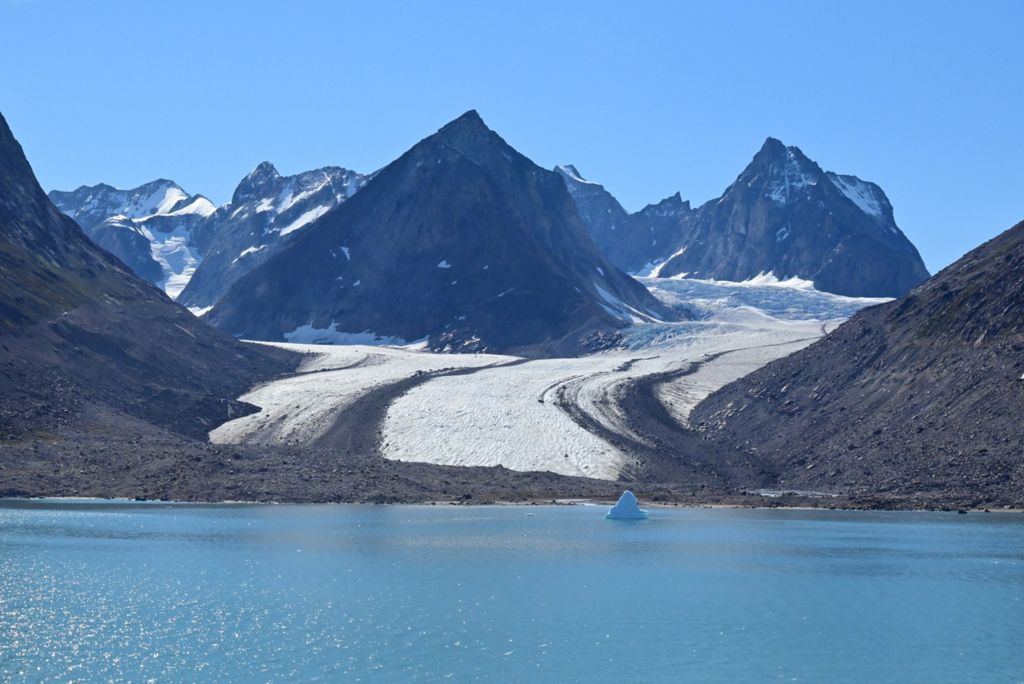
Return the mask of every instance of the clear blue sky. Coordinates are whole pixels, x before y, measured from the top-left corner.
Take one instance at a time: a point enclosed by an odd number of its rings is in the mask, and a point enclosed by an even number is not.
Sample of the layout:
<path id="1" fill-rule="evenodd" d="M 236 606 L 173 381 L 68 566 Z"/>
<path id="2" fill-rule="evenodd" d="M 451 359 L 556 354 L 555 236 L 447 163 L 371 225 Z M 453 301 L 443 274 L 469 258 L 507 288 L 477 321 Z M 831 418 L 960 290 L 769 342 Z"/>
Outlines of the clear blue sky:
<path id="1" fill-rule="evenodd" d="M 543 166 L 571 161 L 633 210 L 677 191 L 696 204 L 716 196 L 732 181 L 769 134 L 801 148 L 825 168 L 879 182 L 895 205 L 897 220 L 934 271 L 1024 217 L 1024 2 L 620 2 L 184 2 L 0 0 L 0 107 L 25 148 L 44 187 L 66 189 L 102 181 L 124 187 L 165 176 L 220 203 L 226 201 L 238 180 L 262 159 L 272 160 L 284 174 L 333 163 L 366 172 L 381 166 L 461 112 L 474 107 L 511 144 Z"/>

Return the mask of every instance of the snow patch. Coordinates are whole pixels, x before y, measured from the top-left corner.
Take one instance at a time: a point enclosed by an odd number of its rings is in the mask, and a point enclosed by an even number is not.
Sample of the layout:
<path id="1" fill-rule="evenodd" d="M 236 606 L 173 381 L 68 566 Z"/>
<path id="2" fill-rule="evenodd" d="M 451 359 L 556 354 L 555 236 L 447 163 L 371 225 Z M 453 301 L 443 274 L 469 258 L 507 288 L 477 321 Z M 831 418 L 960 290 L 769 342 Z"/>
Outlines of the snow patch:
<path id="1" fill-rule="evenodd" d="M 611 315 L 627 323 L 641 323 L 651 321 L 651 318 L 628 305 L 619 298 L 606 290 L 596 283 L 593 283 L 600 297 L 607 303 L 601 305 L 603 309 Z"/>
<path id="2" fill-rule="evenodd" d="M 828 178 L 844 196 L 852 202 L 863 212 L 880 220 L 885 220 L 885 207 L 888 203 L 879 188 L 873 184 L 864 181 L 854 176 L 847 176 L 829 173 Z"/>
<path id="3" fill-rule="evenodd" d="M 279 233 L 282 237 L 302 228 L 319 218 L 328 212 L 333 207 L 327 206 L 319 206 L 305 212 L 283 229 Z"/>
<path id="4" fill-rule="evenodd" d="M 236 262 L 240 259 L 246 256 L 260 251 L 266 248 L 266 245 L 257 246 L 249 247 L 244 250 L 231 262 L 232 264 Z"/>
<path id="5" fill-rule="evenodd" d="M 735 283 L 740 286 L 765 286 L 804 289 L 815 289 L 813 281 L 804 279 L 794 276 L 784 279 L 780 279 L 772 271 L 762 272 L 755 276 L 747 280 Z"/>
<path id="6" fill-rule="evenodd" d="M 596 183 L 585 179 L 579 172 L 573 164 L 566 164 L 564 165 L 557 165 L 555 169 L 568 177 L 577 183 L 591 185 L 599 185 Z"/>
<path id="7" fill-rule="evenodd" d="M 200 255 L 190 244 L 190 231 L 179 226 L 167 233 L 158 232 L 154 233 L 142 226 L 141 231 L 150 242 L 151 257 L 160 265 L 164 278 L 158 285 L 171 299 L 176 299 L 187 284 L 203 259 Z"/>
<path id="8" fill-rule="evenodd" d="M 192 202 L 181 208 L 170 212 L 165 215 L 170 216 L 197 215 L 206 218 L 215 212 L 216 208 L 211 201 L 204 197 L 198 196 Z"/>
<path id="9" fill-rule="evenodd" d="M 787 155 L 781 170 L 781 175 L 770 182 L 767 187 L 769 198 L 777 204 L 786 205 L 806 188 L 817 184 L 817 178 L 811 173 L 803 169 L 792 148 L 787 148 L 786 153 Z"/>
<path id="10" fill-rule="evenodd" d="M 685 246 L 675 252 L 662 262 L 650 270 L 650 276 L 655 277 L 662 277 L 662 271 L 667 263 L 668 263 L 675 258 L 681 256 L 686 253 L 687 247 Z"/>
<path id="11" fill-rule="evenodd" d="M 359 333 L 347 332 L 337 330 L 336 323 L 332 322 L 330 326 L 325 329 L 315 328 L 310 324 L 298 327 L 290 332 L 284 333 L 283 337 L 290 343 L 345 345 L 394 346 L 401 346 L 409 343 L 400 337 L 379 335 L 368 330 Z"/>

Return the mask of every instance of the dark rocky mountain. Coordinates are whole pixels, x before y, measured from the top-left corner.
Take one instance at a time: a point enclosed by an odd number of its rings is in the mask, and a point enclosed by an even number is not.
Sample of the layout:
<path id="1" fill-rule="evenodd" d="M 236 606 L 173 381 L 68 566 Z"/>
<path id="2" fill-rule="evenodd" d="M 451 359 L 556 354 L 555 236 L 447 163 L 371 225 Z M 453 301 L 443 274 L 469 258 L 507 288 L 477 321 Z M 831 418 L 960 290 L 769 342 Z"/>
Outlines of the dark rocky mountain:
<path id="1" fill-rule="evenodd" d="M 602 185 L 587 180 L 570 164 L 554 168 L 562 177 L 593 240 L 613 264 L 630 273 L 645 274 L 669 257 L 682 239 L 682 223 L 691 211 L 689 202 L 683 201 L 678 193 L 656 204 L 652 204 L 633 214 L 627 213 L 618 202 Z"/>
<path id="2" fill-rule="evenodd" d="M 137 278 L 117 259 L 93 244 L 73 220 L 58 210 L 44 194 L 5 120 L 0 116 L 0 350 L 0 443 L 11 445 L 22 439 L 51 439 L 63 427 L 99 410 L 202 439 L 213 425 L 252 409 L 234 399 L 259 379 L 291 367 L 284 355 L 244 345 L 204 324 L 153 287 Z"/>
<path id="3" fill-rule="evenodd" d="M 105 184 L 81 187 L 73 191 L 50 191 L 49 198 L 58 208 L 76 221 L 93 241 L 116 256 L 138 276 L 160 287 L 173 297 L 180 292 L 201 258 L 192 235 L 214 211 L 215 207 L 208 199 L 200 195 L 190 195 L 174 182 L 160 179 L 129 190 L 121 190 Z"/>
<path id="4" fill-rule="evenodd" d="M 208 316 L 222 330 L 244 338 L 303 341 L 344 341 L 360 335 L 411 341 L 425 339 L 434 351 L 523 350 L 570 353 L 637 318 L 671 316 L 643 287 L 609 263 L 589 238 L 566 187 L 557 174 L 539 168 L 487 128 L 476 112 L 468 112 L 418 144 L 382 170 L 355 196 L 302 231 L 265 262 L 235 283 Z"/>
<path id="5" fill-rule="evenodd" d="M 234 192 L 231 202 L 217 209 L 200 229 L 196 237 L 197 245 L 204 258 L 178 300 L 189 307 L 204 309 L 213 305 L 238 278 L 268 260 L 287 239 L 350 197 L 366 183 L 368 176 L 339 167 L 327 167 L 290 176 L 281 176 L 272 164 L 263 161 L 241 181 Z"/>
<path id="6" fill-rule="evenodd" d="M 649 272 L 662 277 L 682 276 L 741 281 L 769 272 L 781 279 L 796 277 L 813 281 L 817 289 L 852 296 L 901 296 L 929 276 L 915 247 L 897 227 L 889 201 L 877 185 L 853 177 L 826 172 L 796 148 L 769 137 L 754 159 L 722 196 L 693 210 L 677 196 L 625 217 L 599 210 L 609 200 L 568 174 L 562 173 L 594 238 L 616 264 L 630 272 Z"/>
<path id="7" fill-rule="evenodd" d="M 814 345 L 775 362 L 713 394 L 698 406 L 691 419 L 711 438 L 738 446 L 775 464 L 787 487 L 847 492 L 866 491 L 918 496 L 923 500 L 960 501 L 963 505 L 1024 504 L 1024 342 L 1024 223 L 1020 224 L 971 252 L 898 301 L 866 309 Z"/>

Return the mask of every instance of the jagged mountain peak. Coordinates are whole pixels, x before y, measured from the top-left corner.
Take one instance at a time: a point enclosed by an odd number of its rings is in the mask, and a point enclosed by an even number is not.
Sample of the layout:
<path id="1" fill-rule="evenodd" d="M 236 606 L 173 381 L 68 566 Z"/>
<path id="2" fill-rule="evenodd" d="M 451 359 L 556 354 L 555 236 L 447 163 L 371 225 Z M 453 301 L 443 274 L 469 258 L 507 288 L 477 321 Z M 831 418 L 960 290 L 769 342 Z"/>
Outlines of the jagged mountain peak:
<path id="1" fill-rule="evenodd" d="M 574 177 L 568 165 L 555 168 L 561 174 L 593 239 L 617 266 L 633 273 L 655 273 L 668 277 L 686 273 L 693 277 L 742 281 L 770 271 L 780 278 L 796 276 L 813 281 L 816 287 L 839 294 L 873 296 L 899 296 L 929 276 L 916 249 L 896 226 L 890 202 L 879 186 L 852 176 L 827 173 L 799 148 L 770 136 L 724 194 L 694 209 L 677 194 L 630 215 L 617 208 L 614 199 L 600 185 Z"/>
<path id="2" fill-rule="evenodd" d="M 807 190 L 818 185 L 824 174 L 820 167 L 796 146 L 786 146 L 778 139 L 769 137 L 751 161 L 738 177 L 735 183 L 725 192 L 746 192 L 747 187 L 758 187 L 762 193 L 778 204 L 784 205 L 805 195 Z"/>
<path id="3" fill-rule="evenodd" d="M 767 136 L 756 156 L 765 155 L 779 155 L 783 154 L 788 150 L 788 146 L 780 139 L 772 136 Z"/>
<path id="4" fill-rule="evenodd" d="M 556 165 L 554 169 L 556 172 L 575 181 L 583 183 L 590 183 L 579 171 L 574 164 L 564 164 L 562 165 Z"/>
<path id="5" fill-rule="evenodd" d="M 246 178 L 251 179 L 257 179 L 267 177 L 276 177 L 280 175 L 274 164 L 268 161 L 262 161 L 248 174 Z"/>
<path id="6" fill-rule="evenodd" d="M 212 306 L 235 280 L 274 254 L 284 241 L 307 227 L 360 190 L 368 180 L 368 176 L 337 166 L 327 166 L 283 177 L 271 163 L 263 162 L 236 187 L 231 203 L 216 210 L 198 236 L 197 244 L 204 257 L 179 298 L 182 303 L 200 309 Z"/>
<path id="7" fill-rule="evenodd" d="M 269 186 L 277 182 L 281 177 L 275 166 L 270 161 L 264 161 L 259 164 L 240 181 L 232 197 L 231 204 L 239 204 L 256 195 Z"/>
<path id="8" fill-rule="evenodd" d="M 690 202 L 681 198 L 681 192 L 677 192 L 656 203 L 647 205 L 637 213 L 644 214 L 649 214 L 653 213 L 661 215 L 672 213 L 687 212 L 691 210 Z"/>

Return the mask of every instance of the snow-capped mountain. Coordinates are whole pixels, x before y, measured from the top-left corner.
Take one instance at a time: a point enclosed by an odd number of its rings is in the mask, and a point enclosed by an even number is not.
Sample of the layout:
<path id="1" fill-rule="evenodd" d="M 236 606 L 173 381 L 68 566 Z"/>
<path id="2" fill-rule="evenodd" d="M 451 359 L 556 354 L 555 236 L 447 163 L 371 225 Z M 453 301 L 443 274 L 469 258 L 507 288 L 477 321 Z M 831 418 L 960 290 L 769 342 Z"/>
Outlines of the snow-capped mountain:
<path id="1" fill-rule="evenodd" d="M 156 216 L 172 216 L 195 215 L 205 217 L 213 213 L 215 206 L 202 195 L 190 195 L 174 182 L 166 179 L 159 179 L 129 190 L 121 190 L 105 184 L 81 187 L 73 191 L 52 191 L 48 194 L 55 205 L 74 219 L 85 231 L 113 216 L 122 216 L 129 219 L 146 219 Z"/>
<path id="2" fill-rule="evenodd" d="M 202 195 L 190 195 L 174 182 L 160 179 L 129 190 L 121 190 L 105 184 L 81 187 L 73 191 L 50 191 L 49 198 L 58 208 L 75 220 L 92 240 L 118 257 L 139 276 L 165 290 L 172 298 L 178 295 L 202 259 L 192 239 L 192 234 L 215 210 L 214 205 Z"/>
<path id="3" fill-rule="evenodd" d="M 359 193 L 288 240 L 276 254 L 236 282 L 208 315 L 210 321 L 227 332 L 247 338 L 290 341 L 423 340 L 434 350 L 467 351 L 533 349 L 567 354 L 634 320 L 671 315 L 645 288 L 609 263 L 589 238 L 566 187 L 557 174 L 541 169 L 508 145 L 471 110 L 422 141 L 375 175 Z"/>
<path id="4" fill-rule="evenodd" d="M 339 167 L 327 167 L 290 176 L 281 176 L 270 162 L 262 162 L 239 183 L 230 202 L 216 210 L 202 227 L 196 237 L 205 259 L 179 298 L 180 302 L 194 309 L 204 309 L 213 305 L 236 280 L 271 257 L 282 243 L 349 198 L 366 183 L 368 176 Z"/>
<path id="5" fill-rule="evenodd" d="M 272 254 L 280 242 L 349 197 L 365 183 L 367 176 L 335 166 L 282 177 L 270 162 L 263 162 L 240 182 L 230 203 L 218 208 L 202 195 L 190 195 L 174 182 L 160 179 L 131 190 L 120 190 L 104 184 L 80 188 L 72 192 L 52 191 L 48 194 L 55 205 L 78 222 L 93 241 L 113 253 L 141 277 L 163 288 L 170 296 L 195 309 L 210 306 L 233 281 Z M 199 266 L 209 256 L 212 263 L 204 269 Z M 198 272 L 195 286 L 186 288 Z"/>
<path id="6" fill-rule="evenodd" d="M 897 227 L 889 201 L 879 186 L 856 177 L 826 172 L 797 149 L 770 137 L 737 179 L 721 196 L 694 209 L 676 196 L 631 215 L 607 218 L 615 213 L 591 210 L 609 202 L 577 176 L 561 173 L 594 237 L 614 262 L 628 271 L 664 277 L 685 276 L 742 282 L 766 273 L 785 280 L 794 277 L 810 280 L 821 290 L 852 296 L 901 296 L 929 276 L 916 249 Z"/>

